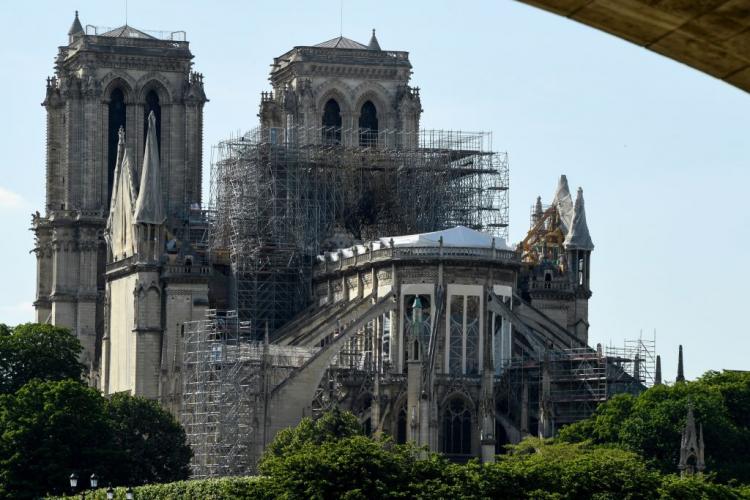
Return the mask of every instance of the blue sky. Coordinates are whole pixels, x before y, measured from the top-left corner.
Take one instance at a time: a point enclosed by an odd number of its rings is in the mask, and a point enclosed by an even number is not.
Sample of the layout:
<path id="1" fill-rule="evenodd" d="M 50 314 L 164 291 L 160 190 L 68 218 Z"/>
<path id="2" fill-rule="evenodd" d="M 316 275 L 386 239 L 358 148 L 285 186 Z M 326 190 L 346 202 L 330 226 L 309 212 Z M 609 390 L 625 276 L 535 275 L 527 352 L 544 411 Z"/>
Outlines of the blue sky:
<path id="1" fill-rule="evenodd" d="M 519 241 L 528 227 L 529 209 L 538 194 L 549 203 L 559 174 L 566 173 L 573 189 L 583 186 L 589 225 L 596 248 L 592 258 L 591 343 L 622 345 L 624 339 L 656 335 L 657 350 L 663 357 L 665 378 L 674 380 L 677 344 L 685 344 L 686 376 L 694 377 L 709 369 L 750 369 L 750 332 L 745 317 L 749 276 L 750 219 L 743 208 L 750 180 L 750 95 L 703 74 L 604 33 L 510 0 L 448 2 L 344 1 L 343 35 L 367 43 L 371 29 L 376 27 L 381 48 L 408 51 L 414 68 L 413 84 L 422 88 L 423 128 L 493 131 L 493 148 L 510 153 L 510 240 Z M 76 1 L 1 2 L 0 59 L 3 63 L 0 93 L 5 99 L 0 119 L 0 219 L 2 223 L 0 321 L 11 324 L 32 319 L 35 273 L 30 213 L 43 207 L 45 115 L 40 105 L 58 46 L 64 43 L 76 8 L 83 24 L 115 27 L 124 24 L 124 2 Z M 271 60 L 293 46 L 314 44 L 339 35 L 339 2 L 158 1 L 129 0 L 129 24 L 142 29 L 186 30 L 195 58 L 195 69 L 204 73 L 209 102 L 205 110 L 204 176 L 207 180 L 211 145 L 228 134 L 256 126 L 259 92 L 268 89 L 267 76 Z"/>

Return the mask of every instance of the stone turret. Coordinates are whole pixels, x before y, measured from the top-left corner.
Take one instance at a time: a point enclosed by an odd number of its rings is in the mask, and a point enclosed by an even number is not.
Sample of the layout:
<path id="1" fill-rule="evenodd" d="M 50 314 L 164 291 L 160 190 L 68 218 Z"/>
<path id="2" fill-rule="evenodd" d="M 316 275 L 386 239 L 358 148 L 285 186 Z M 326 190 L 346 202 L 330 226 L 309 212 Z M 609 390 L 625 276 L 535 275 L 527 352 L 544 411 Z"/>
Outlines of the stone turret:
<path id="1" fill-rule="evenodd" d="M 373 29 L 371 38 L 369 42 L 368 47 L 370 50 L 375 50 L 380 51 L 381 49 L 375 33 L 375 29 Z"/>
<path id="2" fill-rule="evenodd" d="M 418 89 L 409 86 L 412 68 L 407 51 L 382 50 L 374 29 L 368 45 L 342 36 L 310 46 L 296 46 L 273 60 L 270 78 L 273 92 L 262 92 L 259 115 L 261 128 L 269 130 L 270 141 L 282 140 L 282 134 L 297 130 L 291 138 L 305 144 L 340 144 L 350 146 L 415 146 L 422 109 Z"/>
<path id="3" fill-rule="evenodd" d="M 701 423 L 699 432 L 696 432 L 696 425 L 692 405 L 688 405 L 688 410 L 685 427 L 682 433 L 680 452 L 680 460 L 678 466 L 679 471 L 683 477 L 702 473 L 705 469 L 703 430 Z"/>
<path id="4" fill-rule="evenodd" d="M 75 37 L 79 35 L 83 35 L 84 31 L 79 19 L 78 15 L 78 11 L 76 9 L 75 13 L 75 17 L 73 22 L 68 32 L 69 40 L 71 43 Z"/>

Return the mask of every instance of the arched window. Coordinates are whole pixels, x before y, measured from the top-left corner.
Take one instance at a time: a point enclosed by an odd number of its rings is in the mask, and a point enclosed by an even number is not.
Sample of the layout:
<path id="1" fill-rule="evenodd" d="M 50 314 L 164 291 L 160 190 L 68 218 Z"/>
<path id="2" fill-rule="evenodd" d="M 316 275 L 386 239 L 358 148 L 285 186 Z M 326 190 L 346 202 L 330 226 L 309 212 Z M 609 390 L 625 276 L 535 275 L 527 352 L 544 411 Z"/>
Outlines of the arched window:
<path id="1" fill-rule="evenodd" d="M 117 150 L 119 139 L 118 132 L 120 128 L 126 129 L 126 106 L 123 92 L 120 88 L 116 88 L 110 93 L 108 115 L 108 179 L 108 200 L 111 199 L 111 195 L 114 181 L 114 176 L 115 164 L 117 160 Z"/>
<path id="2" fill-rule="evenodd" d="M 323 133 L 322 137 L 324 144 L 341 144 L 341 135 L 342 119 L 339 105 L 335 99 L 329 99 L 325 105 L 322 119 Z"/>
<path id="3" fill-rule="evenodd" d="M 471 439 L 472 415 L 463 398 L 458 397 L 450 400 L 446 406 L 443 416 L 443 453 L 450 455 L 462 455 L 466 456 L 471 454 Z"/>
<path id="4" fill-rule="evenodd" d="M 160 141 L 161 137 L 161 109 L 158 95 L 155 90 L 150 90 L 146 96 L 144 108 L 144 131 L 143 129 L 144 147 L 148 129 L 148 117 L 150 112 L 153 111 L 156 119 L 156 128 L 157 144 L 161 153 L 161 145 Z"/>
<path id="5" fill-rule="evenodd" d="M 407 413 L 406 404 L 403 404 L 398 412 L 397 416 L 396 435 L 396 444 L 405 444 L 407 440 Z"/>
<path id="6" fill-rule="evenodd" d="M 359 145 L 368 147 L 377 145 L 378 135 L 378 124 L 377 111 L 373 103 L 368 100 L 363 105 L 360 112 L 359 123 Z"/>

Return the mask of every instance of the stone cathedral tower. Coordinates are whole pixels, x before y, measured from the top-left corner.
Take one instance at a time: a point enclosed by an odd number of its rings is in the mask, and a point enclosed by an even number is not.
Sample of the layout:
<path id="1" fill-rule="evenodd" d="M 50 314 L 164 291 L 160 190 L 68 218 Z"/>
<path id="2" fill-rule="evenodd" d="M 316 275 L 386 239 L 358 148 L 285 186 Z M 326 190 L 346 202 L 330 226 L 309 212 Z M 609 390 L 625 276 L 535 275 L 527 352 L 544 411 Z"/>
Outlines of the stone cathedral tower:
<path id="1" fill-rule="evenodd" d="M 206 100 L 201 75 L 191 71 L 193 57 L 183 31 L 151 35 L 128 26 L 106 31 L 89 26 L 84 30 L 77 13 L 68 34 L 68 44 L 60 47 L 55 63 L 55 75 L 47 79 L 46 98 L 42 104 L 47 112 L 46 201 L 43 214 L 37 212 L 33 220 L 37 266 L 36 321 L 68 327 L 77 335 L 84 347 L 83 361 L 97 378 L 101 342 L 105 329 L 105 271 L 109 256 L 103 236 L 112 193 L 120 127 L 126 132 L 127 147 L 135 156 L 133 165 L 142 166 L 148 116 L 153 111 L 161 161 L 161 183 L 168 228 L 177 226 L 201 200 L 202 140 L 203 107 Z"/>

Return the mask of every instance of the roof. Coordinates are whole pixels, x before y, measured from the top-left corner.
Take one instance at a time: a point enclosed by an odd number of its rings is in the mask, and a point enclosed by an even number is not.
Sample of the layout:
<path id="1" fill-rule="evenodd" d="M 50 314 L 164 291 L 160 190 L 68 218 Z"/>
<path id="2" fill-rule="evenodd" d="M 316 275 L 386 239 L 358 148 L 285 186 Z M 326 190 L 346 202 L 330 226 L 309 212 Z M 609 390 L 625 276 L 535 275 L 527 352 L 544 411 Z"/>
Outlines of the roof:
<path id="1" fill-rule="evenodd" d="M 352 49 L 367 50 L 370 48 L 365 45 L 345 37 L 340 36 L 333 39 L 314 45 L 314 47 L 327 48 Z"/>
<path id="2" fill-rule="evenodd" d="M 156 39 L 156 38 L 130 26 L 126 25 L 119 27 L 101 34 L 100 36 L 116 38 L 137 38 L 152 39 Z"/>
<path id="3" fill-rule="evenodd" d="M 375 29 L 372 29 L 372 34 L 368 47 L 371 50 L 375 50 L 380 51 L 381 49 L 375 33 Z"/>
<path id="4" fill-rule="evenodd" d="M 407 235 L 380 238 L 372 241 L 365 245 L 361 244 L 331 252 L 327 254 L 335 262 L 338 258 L 339 251 L 345 258 L 352 257 L 355 253 L 361 255 L 367 253 L 369 246 L 374 250 L 385 248 L 390 248 L 392 240 L 394 247 L 439 247 L 442 239 L 442 245 L 448 247 L 492 248 L 494 242 L 494 247 L 498 250 L 513 250 L 507 244 L 504 238 L 496 236 L 462 226 L 457 226 L 452 228 L 440 231 Z"/>
<path id="5" fill-rule="evenodd" d="M 71 36 L 75 34 L 82 33 L 84 32 L 83 28 L 80 22 L 78 15 L 78 11 L 76 9 L 75 13 L 75 17 L 73 22 L 68 32 L 68 35 Z"/>
<path id="6" fill-rule="evenodd" d="M 582 189 L 579 187 L 577 194 L 572 222 L 570 229 L 565 239 L 564 244 L 566 248 L 584 250 L 593 250 L 594 246 L 589 231 L 586 220 L 583 193 Z"/>

